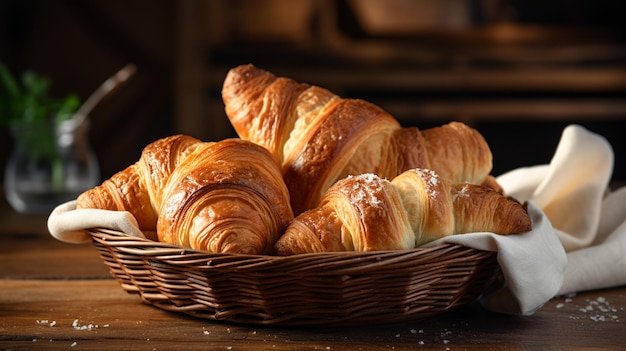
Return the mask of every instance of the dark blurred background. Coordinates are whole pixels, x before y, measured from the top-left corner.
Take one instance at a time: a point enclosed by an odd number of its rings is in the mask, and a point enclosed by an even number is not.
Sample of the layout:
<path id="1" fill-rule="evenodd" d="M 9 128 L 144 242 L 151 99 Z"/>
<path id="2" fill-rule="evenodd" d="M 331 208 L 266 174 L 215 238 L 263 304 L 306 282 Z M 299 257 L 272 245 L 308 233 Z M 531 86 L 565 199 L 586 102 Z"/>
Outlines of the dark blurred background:
<path id="1" fill-rule="evenodd" d="M 239 64 L 252 63 L 280 75 L 327 88 L 341 96 L 367 99 L 390 112 L 405 125 L 413 125 L 423 129 L 455 120 L 466 122 L 481 131 L 494 151 L 494 175 L 519 167 L 549 162 L 565 125 L 576 123 L 605 136 L 614 147 L 616 158 L 614 181 L 626 181 L 626 55 L 623 1 L 604 0 L 507 1 L 433 0 L 213 0 L 133 0 L 0 0 L 0 57 L 16 76 L 30 68 L 53 79 L 52 92 L 60 97 L 75 91 L 83 100 L 113 73 L 129 62 L 137 64 L 137 75 L 92 113 L 91 141 L 100 160 L 103 180 L 137 160 L 143 147 L 155 139 L 176 133 L 186 133 L 205 140 L 218 140 L 235 135 L 224 113 L 219 90 L 227 70 Z M 12 144 L 6 129 L 0 132 L 0 162 L 3 166 Z"/>

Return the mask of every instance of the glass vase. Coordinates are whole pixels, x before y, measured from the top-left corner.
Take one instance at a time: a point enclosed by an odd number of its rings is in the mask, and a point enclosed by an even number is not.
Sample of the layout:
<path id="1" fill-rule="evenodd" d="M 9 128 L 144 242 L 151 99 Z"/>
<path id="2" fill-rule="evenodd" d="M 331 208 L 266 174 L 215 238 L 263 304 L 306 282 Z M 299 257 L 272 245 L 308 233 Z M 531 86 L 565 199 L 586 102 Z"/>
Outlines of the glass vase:
<path id="1" fill-rule="evenodd" d="M 15 123 L 11 125 L 11 132 L 14 142 L 14 147 L 7 160 L 4 178 L 4 187 L 7 200 L 13 209 L 21 213 L 49 213 L 59 204 L 75 199 L 80 193 L 93 187 L 100 183 L 100 172 L 98 160 L 90 145 L 88 137 L 89 122 L 86 118 L 81 121 L 71 119 L 56 123 Z"/>

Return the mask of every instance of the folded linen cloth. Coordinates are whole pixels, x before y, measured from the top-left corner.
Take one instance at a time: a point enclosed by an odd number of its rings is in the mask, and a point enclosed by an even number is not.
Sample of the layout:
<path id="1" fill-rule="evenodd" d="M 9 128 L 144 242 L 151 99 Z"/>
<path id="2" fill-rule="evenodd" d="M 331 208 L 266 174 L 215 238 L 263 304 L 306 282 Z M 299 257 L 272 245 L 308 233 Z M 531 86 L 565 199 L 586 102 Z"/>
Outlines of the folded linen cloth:
<path id="1" fill-rule="evenodd" d="M 607 184 L 606 174 L 612 168 L 606 166 L 607 161 L 612 165 L 612 151 L 603 143 L 601 138 L 588 132 L 580 127 L 574 126 L 566 129 L 554 159 L 550 165 L 517 170 L 497 178 L 509 194 L 525 202 L 533 223 L 533 231 L 524 234 L 504 236 L 491 233 L 474 233 L 450 236 L 428 244 L 454 243 L 482 250 L 497 251 L 498 261 L 503 273 L 504 283 L 494 287 L 480 299 L 485 308 L 497 312 L 528 315 L 533 313 L 557 294 L 570 290 L 608 286 L 604 281 L 585 286 L 570 283 L 570 281 L 580 281 L 576 273 L 583 268 L 575 267 L 576 272 L 572 273 L 572 264 L 568 265 L 565 250 L 561 242 L 564 236 L 572 236 L 571 242 L 578 246 L 591 245 L 603 255 L 605 243 L 615 240 L 613 232 L 626 230 L 624 210 L 618 211 L 615 206 L 623 206 L 626 191 L 622 191 L 604 201 L 605 206 L 599 206 Z M 110 228 L 127 233 L 133 236 L 144 237 L 131 213 L 89 209 L 76 209 L 76 201 L 71 201 L 57 207 L 48 218 L 48 228 L 53 237 L 65 242 L 74 243 L 90 242 L 90 237 L 85 230 L 93 227 Z M 585 149 L 584 156 L 594 161 L 601 158 L 596 154 L 609 152 L 611 157 L 605 157 L 602 176 L 581 167 L 574 158 L 581 157 L 580 148 Z M 592 223 L 579 224 L 597 234 L 590 239 L 580 233 L 578 223 L 561 223 L 569 218 L 568 213 L 580 216 L 579 211 L 583 211 Z M 573 259 L 579 266 L 587 267 L 586 259 Z M 599 269 L 604 269 L 609 262 L 601 262 L 598 258 Z M 623 248 L 615 248 L 615 255 L 626 252 Z M 568 171 L 559 172 L 559 167 L 567 167 Z M 557 226 L 553 225 L 551 216 L 557 220 Z M 596 145 L 595 151 L 586 149 Z M 588 165 L 590 160 L 581 163 Z M 587 201 L 596 201 L 590 205 Z"/>
<path id="2" fill-rule="evenodd" d="M 432 242 L 425 246 L 430 246 L 442 243 L 454 243 L 473 248 L 486 251 L 496 251 L 498 262 L 503 273 L 504 281 L 491 288 L 489 292 L 483 295 L 480 299 L 481 304 L 488 310 L 501 313 L 530 315 L 540 308 L 557 293 L 562 284 L 565 269 L 567 262 L 565 252 L 549 220 L 541 210 L 529 200 L 526 204 L 532 222 L 532 232 L 516 235 L 499 235 L 491 233 L 473 233 L 449 236 Z"/>
<path id="3" fill-rule="evenodd" d="M 559 295 L 582 291 L 613 287 L 626 284 L 626 205 L 626 187 L 610 192 L 609 185 L 613 169 L 614 155 L 610 144 L 605 138 L 577 125 L 571 125 L 565 128 L 550 164 L 517 169 L 499 176 L 497 180 L 507 193 L 521 201 L 529 201 L 535 204 L 546 214 L 566 251 L 568 261 L 563 284 L 558 292 Z"/>
<path id="4" fill-rule="evenodd" d="M 49 216 L 47 224 L 48 229 L 52 236 L 61 241 L 76 244 L 86 243 L 91 241 L 91 237 L 86 230 L 92 228 L 106 228 L 122 232 L 134 237 L 145 238 L 145 236 L 139 228 L 138 224 L 134 216 L 130 212 L 124 211 L 112 211 L 96 209 L 76 209 L 76 199 L 62 204 L 56 207 Z"/>

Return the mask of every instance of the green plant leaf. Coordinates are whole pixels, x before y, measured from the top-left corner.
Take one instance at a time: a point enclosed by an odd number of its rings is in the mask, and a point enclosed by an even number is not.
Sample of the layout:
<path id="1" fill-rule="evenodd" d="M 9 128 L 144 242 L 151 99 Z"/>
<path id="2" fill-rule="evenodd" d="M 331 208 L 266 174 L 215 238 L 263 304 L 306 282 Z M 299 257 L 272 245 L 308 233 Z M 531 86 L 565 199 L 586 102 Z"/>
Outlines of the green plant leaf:
<path id="1" fill-rule="evenodd" d="M 44 100 L 44 99 L 48 98 L 48 94 L 51 83 L 49 78 L 37 75 L 34 71 L 28 70 L 23 73 L 22 78 L 22 83 L 27 93 L 38 99 Z"/>
<path id="2" fill-rule="evenodd" d="M 22 73 L 20 83 L 19 84 L 6 66 L 0 61 L 0 125 L 9 125 L 17 123 L 46 123 L 52 121 L 59 122 L 71 118 L 80 106 L 81 102 L 76 94 L 70 94 L 63 99 L 52 98 L 49 93 L 52 84 L 49 78 L 38 74 L 32 70 L 27 70 Z"/>
<path id="3" fill-rule="evenodd" d="M 70 94 L 58 104 L 60 105 L 57 109 L 56 116 L 56 121 L 59 122 L 71 119 L 80 106 L 80 101 L 79 97 L 75 94 Z"/>
<path id="4" fill-rule="evenodd" d="M 8 98 L 18 98 L 21 94 L 20 89 L 16 81 L 11 73 L 5 65 L 0 61 L 0 81 L 2 82 L 3 90 L 7 95 Z"/>
<path id="5" fill-rule="evenodd" d="M 4 64 L 0 61 L 0 126 L 8 125 L 13 118 L 15 118 L 15 114 L 17 110 L 16 106 L 16 102 L 20 102 L 22 93 L 20 88 L 12 74 Z"/>

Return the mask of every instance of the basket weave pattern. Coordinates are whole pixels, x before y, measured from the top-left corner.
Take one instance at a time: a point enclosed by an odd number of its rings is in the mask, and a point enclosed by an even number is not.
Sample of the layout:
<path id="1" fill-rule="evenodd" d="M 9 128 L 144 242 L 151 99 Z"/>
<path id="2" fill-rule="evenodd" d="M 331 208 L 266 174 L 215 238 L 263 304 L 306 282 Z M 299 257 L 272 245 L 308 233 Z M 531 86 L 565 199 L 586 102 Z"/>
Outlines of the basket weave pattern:
<path id="1" fill-rule="evenodd" d="M 215 254 L 129 236 L 124 233 L 107 229 L 91 229 L 89 233 L 104 262 L 125 291 L 139 294 L 144 301 L 165 310 L 185 313 L 199 318 L 257 325 L 306 325 L 333 326 L 375 323 L 392 323 L 429 317 L 474 301 L 493 280 L 499 271 L 494 252 L 481 251 L 457 245 L 446 244 L 433 247 L 393 251 L 309 254 L 284 257 L 244 255 Z"/>

